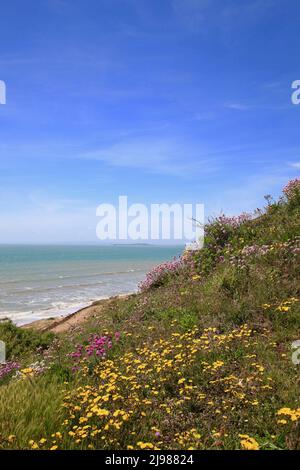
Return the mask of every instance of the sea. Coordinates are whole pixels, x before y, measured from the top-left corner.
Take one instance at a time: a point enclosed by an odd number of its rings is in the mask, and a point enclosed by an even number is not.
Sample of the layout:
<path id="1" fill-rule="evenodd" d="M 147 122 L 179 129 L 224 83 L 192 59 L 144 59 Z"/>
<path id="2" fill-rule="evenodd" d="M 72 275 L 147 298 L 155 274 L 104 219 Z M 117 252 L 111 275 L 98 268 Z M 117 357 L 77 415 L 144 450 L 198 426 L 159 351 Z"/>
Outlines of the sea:
<path id="1" fill-rule="evenodd" d="M 147 272 L 156 265 L 177 256 L 182 252 L 183 246 L 129 245 L 99 245 L 95 246 L 53 245 L 0 245 L 0 319 L 8 318 L 18 325 L 23 325 L 37 320 L 70 314 L 90 304 L 94 301 L 116 295 L 137 292 L 139 282 L 143 280 Z"/>

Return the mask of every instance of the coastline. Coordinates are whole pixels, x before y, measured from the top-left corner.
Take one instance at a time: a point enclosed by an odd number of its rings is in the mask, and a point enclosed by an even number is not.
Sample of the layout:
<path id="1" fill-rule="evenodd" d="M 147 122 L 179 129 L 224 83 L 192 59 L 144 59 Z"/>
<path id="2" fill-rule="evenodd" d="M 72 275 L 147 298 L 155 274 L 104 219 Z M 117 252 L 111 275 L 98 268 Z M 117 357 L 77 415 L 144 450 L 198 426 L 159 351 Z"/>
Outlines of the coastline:
<path id="1" fill-rule="evenodd" d="M 126 299 L 136 294 L 135 292 L 131 292 L 124 294 L 120 294 L 97 300 L 86 306 L 79 309 L 72 313 L 66 315 L 62 315 L 57 317 L 50 317 L 33 321 L 20 326 L 20 328 L 27 329 L 34 329 L 38 331 L 43 332 L 63 333 L 83 323 L 88 319 L 100 313 L 102 308 L 109 303 L 117 299 Z"/>
<path id="2" fill-rule="evenodd" d="M 181 246 L 91 246 L 87 245 L 73 246 L 67 245 L 18 245 L 0 246 L 0 284 L 1 296 L 0 321 L 10 319 L 16 326 L 21 327 L 28 324 L 38 324 L 48 318 L 61 319 L 82 309 L 91 306 L 93 302 L 121 294 L 137 292 L 139 284 L 153 267 L 181 253 Z"/>

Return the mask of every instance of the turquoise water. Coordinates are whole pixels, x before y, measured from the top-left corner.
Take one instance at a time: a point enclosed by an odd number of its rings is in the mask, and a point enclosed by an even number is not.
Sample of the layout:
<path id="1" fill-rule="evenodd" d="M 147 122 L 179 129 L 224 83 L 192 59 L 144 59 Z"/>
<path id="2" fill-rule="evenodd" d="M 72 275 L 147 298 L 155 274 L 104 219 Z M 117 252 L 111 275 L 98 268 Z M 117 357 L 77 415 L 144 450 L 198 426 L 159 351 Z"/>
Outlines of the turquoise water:
<path id="1" fill-rule="evenodd" d="M 0 245 L 0 319 L 7 317 L 20 325 L 39 319 L 69 314 L 95 300 L 115 295 L 136 291 L 138 283 L 142 280 L 149 269 L 157 264 L 180 254 L 182 250 L 181 246 L 78 246 L 28 246 Z"/>

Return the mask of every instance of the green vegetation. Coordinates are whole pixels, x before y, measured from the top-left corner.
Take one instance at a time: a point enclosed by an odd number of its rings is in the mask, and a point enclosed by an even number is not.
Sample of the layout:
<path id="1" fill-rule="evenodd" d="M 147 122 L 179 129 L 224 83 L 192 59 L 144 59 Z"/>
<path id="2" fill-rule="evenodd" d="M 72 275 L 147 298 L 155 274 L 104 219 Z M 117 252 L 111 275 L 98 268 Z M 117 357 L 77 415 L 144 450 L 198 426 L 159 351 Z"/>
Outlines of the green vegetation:
<path id="1" fill-rule="evenodd" d="M 6 352 L 7 360 L 12 360 L 22 358 L 23 361 L 29 357 L 38 349 L 44 350 L 48 348 L 54 339 L 54 335 L 51 333 L 39 333 L 33 330 L 17 328 L 11 321 L 6 321 L 1 323 L 0 324 L 0 339 L 6 343 Z"/>
<path id="2" fill-rule="evenodd" d="M 0 376 L 0 448 L 67 449 L 300 449 L 300 408 L 299 397 L 300 369 L 296 353 L 292 362 L 292 343 L 300 339 L 300 182 L 296 180 L 288 184 L 281 199 L 275 202 L 268 198 L 268 206 L 252 218 L 246 215 L 235 218 L 221 217 L 211 222 L 206 229 L 205 249 L 184 254 L 173 267 L 171 262 L 150 274 L 142 285 L 142 292 L 127 299 L 114 299 L 83 325 L 56 337 L 14 327 L 11 323 L 0 324 L 0 338 L 7 342 L 10 360 L 18 361 L 21 365 Z"/>

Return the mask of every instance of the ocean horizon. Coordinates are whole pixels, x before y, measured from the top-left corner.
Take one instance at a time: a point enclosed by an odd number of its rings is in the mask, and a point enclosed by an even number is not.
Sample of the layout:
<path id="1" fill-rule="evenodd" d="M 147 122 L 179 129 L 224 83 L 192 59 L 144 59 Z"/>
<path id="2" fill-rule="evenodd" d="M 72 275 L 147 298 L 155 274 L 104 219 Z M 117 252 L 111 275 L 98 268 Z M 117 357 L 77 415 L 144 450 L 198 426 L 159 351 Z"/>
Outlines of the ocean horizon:
<path id="1" fill-rule="evenodd" d="M 18 325 L 22 325 L 37 320 L 70 314 L 90 304 L 94 301 L 116 295 L 125 294 L 137 291 L 139 283 L 150 269 L 155 265 L 179 255 L 182 251 L 184 245 L 120 244 L 111 245 L 79 244 L 0 244 L 0 319 L 8 318 Z"/>

